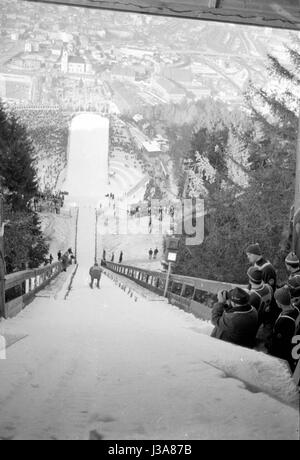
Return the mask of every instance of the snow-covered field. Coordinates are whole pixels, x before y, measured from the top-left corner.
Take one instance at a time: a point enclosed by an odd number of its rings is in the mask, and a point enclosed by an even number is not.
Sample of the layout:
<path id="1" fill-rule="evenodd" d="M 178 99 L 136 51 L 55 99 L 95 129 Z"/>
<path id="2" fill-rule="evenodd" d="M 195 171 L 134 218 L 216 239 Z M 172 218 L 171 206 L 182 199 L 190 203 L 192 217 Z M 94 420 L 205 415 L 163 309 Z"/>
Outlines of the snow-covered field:
<path id="1" fill-rule="evenodd" d="M 209 338 L 210 326 L 163 302 L 153 302 L 139 298 L 137 303 L 105 277 L 100 290 L 88 288 L 87 269 L 81 268 L 66 302 L 61 295 L 55 298 L 39 298 L 15 319 L 1 323 L 1 334 L 18 334 L 26 337 L 7 349 L 7 361 L 0 361 L 1 376 L 0 399 L 0 439 L 87 439 L 93 430 L 106 439 L 297 439 L 299 415 L 297 410 L 265 394 L 252 392 L 242 383 L 214 366 L 221 364 L 233 369 L 238 366 L 246 372 L 252 371 L 273 380 L 273 385 L 278 387 L 277 379 L 281 380 L 283 396 L 288 396 L 289 385 L 282 368 L 277 360 Z"/>

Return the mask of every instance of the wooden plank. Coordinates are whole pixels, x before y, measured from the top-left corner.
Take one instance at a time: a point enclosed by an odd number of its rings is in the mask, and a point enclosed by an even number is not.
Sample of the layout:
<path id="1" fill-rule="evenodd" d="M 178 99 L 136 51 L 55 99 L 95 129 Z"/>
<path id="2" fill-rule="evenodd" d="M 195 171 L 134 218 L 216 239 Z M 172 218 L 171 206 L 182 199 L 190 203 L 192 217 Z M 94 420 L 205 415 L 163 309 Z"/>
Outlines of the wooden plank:
<path id="1" fill-rule="evenodd" d="M 28 270 L 11 274 L 6 276 L 5 285 L 5 291 L 21 285 L 28 280 L 35 280 L 40 279 L 40 283 L 34 288 L 26 294 L 6 303 L 3 308 L 0 312 L 0 316 L 3 316 L 5 318 L 10 318 L 15 316 L 22 311 L 23 308 L 27 305 L 34 299 L 36 294 L 47 286 L 51 281 L 57 277 L 61 270 L 60 271 L 61 264 L 58 262 L 54 263 L 54 264 L 44 267 L 33 270 Z M 52 275 L 51 272 L 54 267 L 55 271 Z"/>
<path id="2" fill-rule="evenodd" d="M 21 271 L 19 272 L 6 275 L 5 282 L 5 291 L 6 291 L 21 284 L 27 280 L 36 276 L 33 270 L 28 270 L 26 271 Z"/>
<path id="3" fill-rule="evenodd" d="M 186 18 L 219 22 L 225 22 L 286 29 L 300 30 L 300 5 L 299 0 L 278 0 L 275 2 L 271 0 L 253 0 L 249 1 L 241 0 L 26 0 L 33 2 L 59 4 L 117 11 Z"/>
<path id="4" fill-rule="evenodd" d="M 215 294 L 222 290 L 228 290 L 232 289 L 237 286 L 244 288 L 247 286 L 208 280 L 203 279 L 172 274 L 170 278 L 171 281 L 186 285 L 191 286 L 209 293 Z M 106 267 L 111 270 L 116 272 L 124 267 L 133 270 L 137 271 L 140 273 L 145 274 L 156 277 L 164 281 L 166 280 L 166 273 L 156 271 L 152 271 L 132 266 L 115 264 L 107 262 Z M 129 275 L 123 275 L 130 277 L 128 278 L 136 279 L 134 276 L 132 277 Z"/>
<path id="5" fill-rule="evenodd" d="M 23 310 L 24 306 L 23 297 L 18 297 L 18 298 L 6 303 L 5 306 L 5 312 L 4 316 L 6 319 L 15 317 L 16 316 Z"/>

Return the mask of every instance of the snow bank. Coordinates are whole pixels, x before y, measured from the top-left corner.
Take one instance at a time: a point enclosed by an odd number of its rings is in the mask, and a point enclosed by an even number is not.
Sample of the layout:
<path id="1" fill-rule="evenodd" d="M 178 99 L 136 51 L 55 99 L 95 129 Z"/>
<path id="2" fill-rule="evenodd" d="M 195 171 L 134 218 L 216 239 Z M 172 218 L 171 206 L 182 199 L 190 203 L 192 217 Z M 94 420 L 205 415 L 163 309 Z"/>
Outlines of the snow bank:
<path id="1" fill-rule="evenodd" d="M 117 288 L 121 289 L 126 293 L 134 292 L 134 298 L 138 298 L 138 303 L 146 299 L 153 301 L 155 297 L 163 306 L 164 312 L 168 311 L 173 318 L 175 316 L 181 319 L 182 323 L 187 325 L 190 329 L 204 337 L 200 337 L 201 345 L 199 352 L 199 361 L 205 362 L 210 365 L 224 372 L 224 376 L 239 379 L 247 385 L 251 391 L 258 392 L 263 392 L 283 401 L 288 404 L 299 404 L 298 391 L 292 378 L 288 364 L 284 361 L 278 359 L 261 352 L 238 346 L 210 337 L 212 331 L 214 327 L 211 322 L 203 321 L 171 305 L 165 300 L 141 287 L 132 281 L 118 275 L 113 275 L 112 280 Z M 108 271 L 108 276 L 111 276 Z"/>

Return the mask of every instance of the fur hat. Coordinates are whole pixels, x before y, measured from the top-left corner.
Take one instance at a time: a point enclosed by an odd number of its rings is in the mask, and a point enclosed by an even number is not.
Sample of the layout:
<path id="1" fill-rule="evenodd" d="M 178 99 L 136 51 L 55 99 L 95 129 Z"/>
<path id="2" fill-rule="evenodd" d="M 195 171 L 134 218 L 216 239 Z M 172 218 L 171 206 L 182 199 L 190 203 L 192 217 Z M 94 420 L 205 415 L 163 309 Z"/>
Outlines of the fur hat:
<path id="1" fill-rule="evenodd" d="M 229 291 L 229 299 L 234 303 L 241 306 L 247 305 L 249 303 L 249 299 L 250 297 L 248 293 L 244 289 L 237 287 Z"/>
<path id="2" fill-rule="evenodd" d="M 251 254 L 261 256 L 262 254 L 262 252 L 259 244 L 257 243 L 253 244 L 252 244 L 247 247 L 245 252 L 248 254 Z"/>

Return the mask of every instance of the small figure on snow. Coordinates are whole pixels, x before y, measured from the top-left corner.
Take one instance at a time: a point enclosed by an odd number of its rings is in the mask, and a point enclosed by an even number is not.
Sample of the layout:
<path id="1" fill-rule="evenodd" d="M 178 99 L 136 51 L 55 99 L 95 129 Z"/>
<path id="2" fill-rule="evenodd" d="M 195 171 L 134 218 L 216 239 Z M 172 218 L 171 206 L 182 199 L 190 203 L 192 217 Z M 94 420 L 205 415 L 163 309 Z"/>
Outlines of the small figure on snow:
<path id="1" fill-rule="evenodd" d="M 97 280 L 97 288 L 100 288 L 100 282 L 102 274 L 102 268 L 97 264 L 99 263 L 95 262 L 94 266 L 91 267 L 89 272 L 91 279 L 91 280 L 90 286 L 93 290 L 94 280 Z"/>

